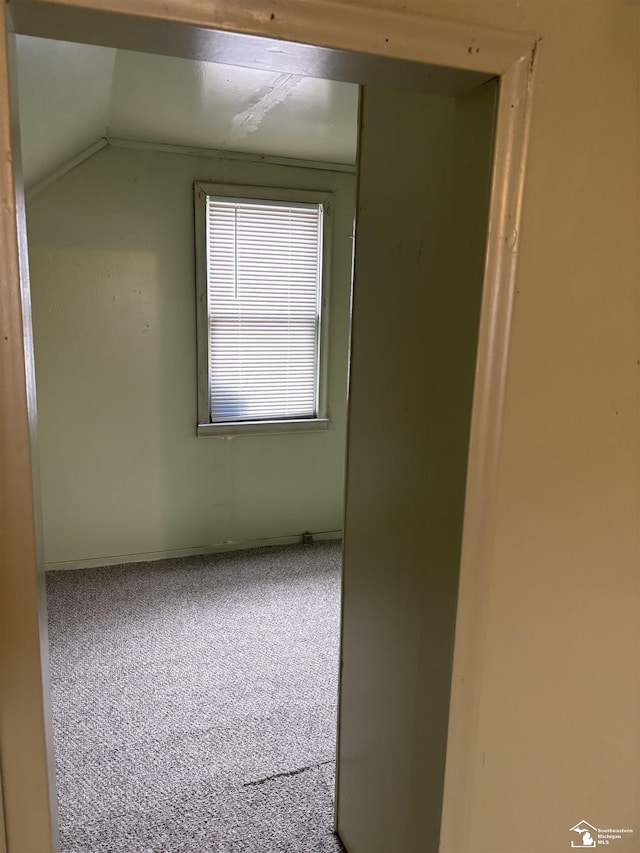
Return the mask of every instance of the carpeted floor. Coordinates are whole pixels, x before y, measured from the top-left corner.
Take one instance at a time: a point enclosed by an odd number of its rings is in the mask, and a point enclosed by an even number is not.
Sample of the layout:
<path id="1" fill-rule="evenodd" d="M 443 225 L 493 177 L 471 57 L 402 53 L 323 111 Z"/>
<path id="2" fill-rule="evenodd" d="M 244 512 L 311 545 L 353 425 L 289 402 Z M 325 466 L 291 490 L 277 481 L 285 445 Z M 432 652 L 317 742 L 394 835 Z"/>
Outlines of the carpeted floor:
<path id="1" fill-rule="evenodd" d="M 344 850 L 332 832 L 333 786 L 339 630 L 340 543 L 320 543 L 309 546 L 290 546 L 88 570 L 49 573 L 47 580 L 50 632 L 53 716 L 63 853 L 334 853 Z"/>

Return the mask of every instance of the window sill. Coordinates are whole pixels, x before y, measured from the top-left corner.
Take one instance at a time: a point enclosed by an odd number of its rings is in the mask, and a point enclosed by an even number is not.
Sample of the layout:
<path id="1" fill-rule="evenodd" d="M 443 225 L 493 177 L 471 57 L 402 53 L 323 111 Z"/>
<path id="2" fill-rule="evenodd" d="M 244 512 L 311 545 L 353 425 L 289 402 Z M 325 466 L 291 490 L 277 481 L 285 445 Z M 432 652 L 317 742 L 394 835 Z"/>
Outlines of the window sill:
<path id="1" fill-rule="evenodd" d="M 259 435 L 285 433 L 314 432 L 327 430 L 330 422 L 328 418 L 307 418 L 309 419 L 262 421 L 245 421 L 218 423 L 197 424 L 197 437 L 203 437 L 232 438 L 247 435 Z"/>

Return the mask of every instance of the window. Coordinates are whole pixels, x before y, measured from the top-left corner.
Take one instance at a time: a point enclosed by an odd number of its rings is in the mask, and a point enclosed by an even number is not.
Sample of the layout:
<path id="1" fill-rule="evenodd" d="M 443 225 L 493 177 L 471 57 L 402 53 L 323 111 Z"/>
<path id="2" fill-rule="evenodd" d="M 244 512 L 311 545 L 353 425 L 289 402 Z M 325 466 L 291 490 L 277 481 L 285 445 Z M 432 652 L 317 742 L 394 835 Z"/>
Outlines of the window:
<path id="1" fill-rule="evenodd" d="M 324 397 L 324 372 L 326 324 L 321 322 L 326 295 L 324 283 L 328 252 L 324 224 L 331 196 L 325 193 L 195 183 L 198 308 L 198 366 L 199 370 L 198 435 L 322 429 L 328 425 Z"/>

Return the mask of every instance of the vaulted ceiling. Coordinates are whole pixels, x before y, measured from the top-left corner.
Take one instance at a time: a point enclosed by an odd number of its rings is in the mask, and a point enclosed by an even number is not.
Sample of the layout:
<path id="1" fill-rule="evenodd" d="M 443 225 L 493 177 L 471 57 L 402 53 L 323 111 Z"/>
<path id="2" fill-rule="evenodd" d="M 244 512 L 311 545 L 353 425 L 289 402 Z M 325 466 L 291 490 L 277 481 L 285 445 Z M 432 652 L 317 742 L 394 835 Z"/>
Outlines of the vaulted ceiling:
<path id="1" fill-rule="evenodd" d="M 41 180 L 104 137 L 345 164 L 354 164 L 356 153 L 358 88 L 351 84 L 273 72 L 20 36 L 17 41 L 19 106 L 25 186 L 30 186 Z"/>

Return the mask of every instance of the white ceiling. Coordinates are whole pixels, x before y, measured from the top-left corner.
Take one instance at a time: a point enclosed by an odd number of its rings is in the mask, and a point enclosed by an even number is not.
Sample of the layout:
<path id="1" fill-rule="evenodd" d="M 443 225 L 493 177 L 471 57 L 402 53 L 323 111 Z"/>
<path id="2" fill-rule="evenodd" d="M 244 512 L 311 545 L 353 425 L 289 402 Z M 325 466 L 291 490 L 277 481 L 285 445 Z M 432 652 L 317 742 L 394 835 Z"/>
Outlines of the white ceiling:
<path id="1" fill-rule="evenodd" d="M 224 150 L 272 156 L 354 164 L 356 155 L 358 86 L 351 84 L 252 69 L 19 36 L 18 41 L 18 87 L 24 176 L 27 187 L 40 180 L 103 137 Z"/>
<path id="2" fill-rule="evenodd" d="M 27 186 L 41 179 L 105 135 L 110 105 L 116 50 L 108 48 L 102 48 L 17 36 L 17 70 L 24 181 Z"/>

